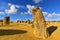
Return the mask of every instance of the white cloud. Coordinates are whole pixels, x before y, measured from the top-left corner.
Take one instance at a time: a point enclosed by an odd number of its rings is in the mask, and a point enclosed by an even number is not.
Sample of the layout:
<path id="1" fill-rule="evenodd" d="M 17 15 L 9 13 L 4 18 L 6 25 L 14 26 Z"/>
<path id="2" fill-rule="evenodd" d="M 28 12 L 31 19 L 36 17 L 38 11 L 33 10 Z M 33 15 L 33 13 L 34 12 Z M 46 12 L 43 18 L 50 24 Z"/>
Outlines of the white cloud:
<path id="1" fill-rule="evenodd" d="M 20 7 L 19 5 L 15 5 L 10 3 L 8 3 L 8 6 L 12 6 L 13 5 L 17 8 L 21 8 Z"/>
<path id="2" fill-rule="evenodd" d="M 9 14 L 7 15 L 12 14 L 16 14 L 18 10 L 19 7 L 20 9 L 20 6 L 19 5 L 15 5 L 10 3 L 8 3 L 9 9 L 5 9 L 5 11 L 4 12 L 0 12 L 0 14 Z M 21 5 L 21 7 L 22 7 L 22 6 Z"/>
<path id="3" fill-rule="evenodd" d="M 0 12 L 0 14 L 4 14 L 2 15 L 6 14 L 4 12 Z"/>
<path id="4" fill-rule="evenodd" d="M 51 18 L 55 17 L 51 14 L 48 14 L 47 17 Z"/>
<path id="5" fill-rule="evenodd" d="M 22 12 L 20 13 L 21 15 L 32 14 L 32 8 L 35 8 L 35 6 L 30 5 L 26 5 L 27 10 L 28 9 L 26 12 Z"/>
<path id="6" fill-rule="evenodd" d="M 28 13 L 26 12 L 21 12 L 20 15 L 22 16 L 24 16 Z"/>
<path id="7" fill-rule="evenodd" d="M 8 6 L 11 6 L 13 4 L 9 3 L 8 2 Z"/>
<path id="8" fill-rule="evenodd" d="M 16 14 L 18 10 L 18 8 L 24 8 L 26 7 L 21 5 L 17 5 L 9 3 L 8 2 L 8 6 L 11 7 L 9 9 L 5 9 L 5 13 L 8 14 Z"/>
<path id="9" fill-rule="evenodd" d="M 54 13 L 42 12 L 44 16 L 46 16 L 50 18 L 57 16 L 58 18 L 60 15 L 60 14 L 53 12 Z"/>
<path id="10" fill-rule="evenodd" d="M 27 10 L 30 10 L 35 7 L 31 5 L 27 5 L 25 6 L 29 9 Z"/>
<path id="11" fill-rule="evenodd" d="M 27 9 L 28 9 L 27 13 L 30 14 L 32 14 L 32 8 L 36 8 L 35 7 L 34 5 L 26 5 Z M 41 9 L 42 9 L 42 7 L 38 7 Z"/>
<path id="12" fill-rule="evenodd" d="M 60 14 L 58 13 L 52 12 L 54 13 L 42 12 L 45 17 L 45 20 L 47 21 L 51 21 L 58 20 L 56 21 L 60 20 Z M 53 18 L 57 17 L 57 19 L 55 19 Z"/>
<path id="13" fill-rule="evenodd" d="M 35 8 L 35 6 L 30 5 L 26 5 L 27 9 L 28 9 L 27 13 L 30 14 L 31 14 L 32 10 L 32 8 Z"/>
<path id="14" fill-rule="evenodd" d="M 5 9 L 5 13 L 8 14 L 16 14 L 18 10 L 19 9 L 16 9 L 21 7 L 19 5 L 15 5 L 10 3 L 8 3 L 8 5 L 10 8 L 9 9 Z"/>
<path id="15" fill-rule="evenodd" d="M 10 9 L 6 9 L 5 12 L 8 14 L 14 13 L 15 15 L 17 12 L 17 10 L 15 6 L 13 4 L 12 6 L 11 4 Z"/>
<path id="16" fill-rule="evenodd" d="M 54 13 L 48 14 L 48 17 L 60 17 L 60 14 L 53 12 Z"/>
<path id="17" fill-rule="evenodd" d="M 32 8 L 36 8 L 35 7 L 34 5 L 26 5 L 26 8 L 29 9 L 25 12 L 20 12 L 25 15 L 27 14 L 30 14 L 31 16 L 32 12 Z M 43 9 L 41 7 L 38 8 Z"/>
<path id="18" fill-rule="evenodd" d="M 60 16 L 60 14 L 58 14 L 54 12 L 51 14 L 54 16 Z"/>
<path id="19" fill-rule="evenodd" d="M 32 0 L 36 3 L 38 3 L 42 1 L 43 0 Z"/>
<path id="20" fill-rule="evenodd" d="M 47 16 L 49 14 L 46 12 L 42 12 L 44 16 Z"/>
<path id="21" fill-rule="evenodd" d="M 25 6 L 19 5 L 8 3 L 8 6 L 12 6 L 13 5 L 17 8 L 25 8 Z"/>

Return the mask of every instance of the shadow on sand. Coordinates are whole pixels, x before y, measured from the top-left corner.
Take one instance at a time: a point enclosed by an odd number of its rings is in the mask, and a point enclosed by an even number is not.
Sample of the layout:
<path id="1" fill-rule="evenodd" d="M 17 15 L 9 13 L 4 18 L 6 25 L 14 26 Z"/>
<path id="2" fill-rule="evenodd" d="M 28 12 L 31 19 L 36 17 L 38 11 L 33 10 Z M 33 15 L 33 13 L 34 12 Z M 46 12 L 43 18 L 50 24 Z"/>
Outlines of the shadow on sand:
<path id="1" fill-rule="evenodd" d="M 24 30 L 6 30 L 2 29 L 2 31 L 0 28 L 0 36 L 6 35 L 10 35 L 19 34 L 23 34 L 28 32 Z"/>
<path id="2" fill-rule="evenodd" d="M 47 30 L 49 34 L 50 37 L 51 35 L 57 28 L 57 26 L 51 26 L 47 28 Z"/>

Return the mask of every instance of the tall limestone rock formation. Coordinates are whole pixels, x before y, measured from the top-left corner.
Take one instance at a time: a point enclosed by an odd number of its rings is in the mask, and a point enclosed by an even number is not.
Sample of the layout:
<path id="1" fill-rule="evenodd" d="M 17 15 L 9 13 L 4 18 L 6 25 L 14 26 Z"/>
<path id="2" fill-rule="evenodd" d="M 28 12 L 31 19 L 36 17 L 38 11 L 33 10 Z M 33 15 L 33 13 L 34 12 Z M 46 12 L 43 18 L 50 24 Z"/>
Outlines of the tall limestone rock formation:
<path id="1" fill-rule="evenodd" d="M 34 33 L 37 37 L 42 38 L 46 39 L 44 38 L 46 38 L 48 34 L 46 30 L 46 23 L 43 16 L 42 12 L 39 7 L 34 8 L 36 9 L 33 8 L 32 10 L 32 14 L 34 21 Z"/>

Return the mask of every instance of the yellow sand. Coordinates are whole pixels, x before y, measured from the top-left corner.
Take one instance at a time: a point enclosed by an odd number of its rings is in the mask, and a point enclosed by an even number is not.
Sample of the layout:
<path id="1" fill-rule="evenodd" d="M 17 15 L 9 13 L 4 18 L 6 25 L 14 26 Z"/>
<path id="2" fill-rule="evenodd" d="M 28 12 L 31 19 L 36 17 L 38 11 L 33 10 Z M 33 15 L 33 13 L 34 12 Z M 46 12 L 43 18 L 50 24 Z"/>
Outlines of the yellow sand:
<path id="1" fill-rule="evenodd" d="M 34 33 L 33 35 L 33 29 L 35 28 L 32 28 L 32 24 L 22 23 L 11 23 L 13 24 L 2 26 L 0 26 L 0 30 L 4 29 L 7 30 L 23 30 L 27 31 L 27 33 L 21 34 L 8 35 L 3 35 L 1 36 L 0 34 L 0 40 L 42 40 L 44 39 L 35 37 Z M 59 40 L 60 40 L 60 22 L 49 22 L 51 23 L 47 23 L 47 27 L 52 26 L 57 26 L 58 27 L 57 30 L 54 31 L 51 36 L 44 40 Z M 7 33 L 8 33 L 8 32 L 7 31 Z M 42 35 L 43 35 L 43 34 L 42 33 Z"/>

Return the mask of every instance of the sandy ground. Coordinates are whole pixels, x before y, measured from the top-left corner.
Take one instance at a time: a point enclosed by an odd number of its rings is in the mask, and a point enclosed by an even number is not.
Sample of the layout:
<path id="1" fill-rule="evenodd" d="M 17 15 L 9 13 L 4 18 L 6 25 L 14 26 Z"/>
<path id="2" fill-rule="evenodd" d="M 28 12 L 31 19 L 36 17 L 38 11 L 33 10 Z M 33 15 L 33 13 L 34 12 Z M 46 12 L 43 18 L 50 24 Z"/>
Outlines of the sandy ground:
<path id="1" fill-rule="evenodd" d="M 0 26 L 0 40 L 43 40 L 45 39 L 35 37 L 35 35 L 33 34 L 33 30 L 32 26 L 31 28 L 32 24 L 24 24 L 26 23 L 18 24 L 20 23 L 16 24 L 8 25 Z M 57 22 L 55 23 L 53 22 L 50 23 L 49 24 L 48 22 L 47 27 L 54 26 L 58 27 L 57 28 L 47 39 L 44 40 L 60 40 L 60 21 L 59 23 Z"/>
<path id="2" fill-rule="evenodd" d="M 43 40 L 43 39 L 35 37 L 33 33 L 33 27 L 32 29 L 31 24 L 17 24 L 15 25 L 8 25 L 0 26 L 0 40 L 41 40 L 39 39 Z"/>

